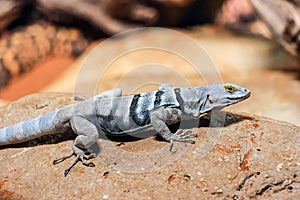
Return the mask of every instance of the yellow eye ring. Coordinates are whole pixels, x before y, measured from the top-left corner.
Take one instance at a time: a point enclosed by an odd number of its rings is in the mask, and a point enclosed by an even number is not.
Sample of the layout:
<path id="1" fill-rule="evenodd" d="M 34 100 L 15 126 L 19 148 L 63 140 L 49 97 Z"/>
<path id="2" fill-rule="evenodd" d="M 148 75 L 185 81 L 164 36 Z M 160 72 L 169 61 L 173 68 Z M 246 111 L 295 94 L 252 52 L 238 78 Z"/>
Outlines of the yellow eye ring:
<path id="1" fill-rule="evenodd" d="M 229 85 L 225 85 L 224 87 L 225 91 L 232 93 L 236 92 L 237 90 L 237 88 L 233 86 Z"/>

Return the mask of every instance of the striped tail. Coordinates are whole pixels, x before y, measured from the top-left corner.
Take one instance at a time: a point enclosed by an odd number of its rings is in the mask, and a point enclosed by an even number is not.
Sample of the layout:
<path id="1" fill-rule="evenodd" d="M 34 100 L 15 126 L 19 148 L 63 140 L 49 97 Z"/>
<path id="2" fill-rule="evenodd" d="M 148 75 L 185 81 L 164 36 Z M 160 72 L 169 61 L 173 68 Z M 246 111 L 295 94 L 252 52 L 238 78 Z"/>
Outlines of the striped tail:
<path id="1" fill-rule="evenodd" d="M 31 140 L 42 136 L 51 134 L 58 130 L 55 128 L 60 125 L 61 122 L 57 121 L 56 118 L 57 114 L 57 110 L 47 114 L 25 121 L 6 127 L 0 129 L 0 146 L 4 145 L 13 144 L 19 143 Z"/>

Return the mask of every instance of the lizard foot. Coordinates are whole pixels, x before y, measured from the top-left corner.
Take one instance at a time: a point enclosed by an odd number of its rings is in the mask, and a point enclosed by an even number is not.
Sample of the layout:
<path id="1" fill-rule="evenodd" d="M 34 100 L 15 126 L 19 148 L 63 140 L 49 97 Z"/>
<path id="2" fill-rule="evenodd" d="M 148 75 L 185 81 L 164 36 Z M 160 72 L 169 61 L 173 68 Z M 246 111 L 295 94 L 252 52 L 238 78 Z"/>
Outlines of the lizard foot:
<path id="1" fill-rule="evenodd" d="M 53 161 L 54 166 L 55 165 L 62 162 L 67 159 L 73 156 L 74 154 L 76 157 L 76 158 L 73 162 L 64 172 L 64 176 L 67 176 L 71 169 L 80 161 L 81 161 L 83 165 L 90 167 L 95 167 L 94 163 L 92 162 L 90 162 L 84 161 L 94 157 L 95 159 L 96 155 L 97 154 L 93 153 L 87 154 L 82 151 L 76 151 L 76 152 L 72 150 L 69 154 L 60 158 L 58 158 Z"/>
<path id="2" fill-rule="evenodd" d="M 171 152 L 174 145 L 173 141 L 183 142 L 193 144 L 195 144 L 195 142 L 192 138 L 198 137 L 197 136 L 197 134 L 193 133 L 191 132 L 193 131 L 184 131 L 180 129 L 178 131 L 171 136 L 170 141 L 170 150 Z"/>

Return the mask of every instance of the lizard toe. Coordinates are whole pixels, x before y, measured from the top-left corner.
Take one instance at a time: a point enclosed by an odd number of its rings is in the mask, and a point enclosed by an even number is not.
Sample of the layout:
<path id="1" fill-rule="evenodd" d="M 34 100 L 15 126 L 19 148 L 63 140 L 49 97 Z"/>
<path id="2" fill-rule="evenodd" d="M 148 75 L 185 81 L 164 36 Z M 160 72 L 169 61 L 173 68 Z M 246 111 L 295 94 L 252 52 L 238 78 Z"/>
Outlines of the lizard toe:
<path id="1" fill-rule="evenodd" d="M 197 134 L 196 134 L 189 130 L 190 131 L 185 131 L 184 133 L 184 131 L 180 129 L 181 130 L 179 130 L 173 135 L 174 139 L 174 140 L 179 141 L 184 141 L 184 140 L 197 137 Z"/>

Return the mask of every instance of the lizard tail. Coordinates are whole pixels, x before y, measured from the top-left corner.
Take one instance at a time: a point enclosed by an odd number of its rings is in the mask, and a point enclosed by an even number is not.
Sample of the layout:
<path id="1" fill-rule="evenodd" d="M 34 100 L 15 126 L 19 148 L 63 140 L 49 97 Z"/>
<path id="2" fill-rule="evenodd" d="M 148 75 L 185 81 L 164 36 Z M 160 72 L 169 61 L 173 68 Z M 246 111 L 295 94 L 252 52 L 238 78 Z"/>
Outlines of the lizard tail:
<path id="1" fill-rule="evenodd" d="M 57 131 L 56 127 L 61 125 L 61 121 L 56 120 L 57 112 L 58 111 L 54 111 L 47 114 L 25 121 L 3 128 L 0 129 L 0 146 L 4 145 L 13 144 L 19 143 L 31 140 L 42 136 L 51 134 Z"/>

